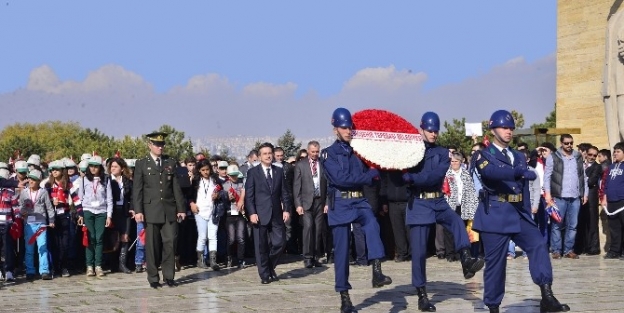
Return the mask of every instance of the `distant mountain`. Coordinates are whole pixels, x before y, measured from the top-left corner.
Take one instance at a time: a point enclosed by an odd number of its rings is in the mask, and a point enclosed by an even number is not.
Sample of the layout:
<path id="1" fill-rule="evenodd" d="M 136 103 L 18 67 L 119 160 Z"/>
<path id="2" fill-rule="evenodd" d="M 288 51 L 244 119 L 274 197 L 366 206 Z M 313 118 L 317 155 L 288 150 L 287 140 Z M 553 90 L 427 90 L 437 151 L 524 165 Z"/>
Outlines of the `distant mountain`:
<path id="1" fill-rule="evenodd" d="M 230 155 L 235 157 L 240 161 L 244 161 L 250 150 L 255 146 L 256 142 L 268 142 L 276 144 L 279 137 L 263 136 L 241 136 L 223 137 L 207 137 L 199 139 L 192 139 L 194 150 L 198 151 L 203 148 L 205 148 L 209 150 L 211 154 L 218 154 L 225 149 L 227 149 Z M 329 137 L 315 138 L 309 138 L 295 139 L 302 143 L 302 147 L 304 150 L 310 140 L 314 140 L 318 141 L 322 148 L 329 146 L 335 139 L 334 135 Z"/>

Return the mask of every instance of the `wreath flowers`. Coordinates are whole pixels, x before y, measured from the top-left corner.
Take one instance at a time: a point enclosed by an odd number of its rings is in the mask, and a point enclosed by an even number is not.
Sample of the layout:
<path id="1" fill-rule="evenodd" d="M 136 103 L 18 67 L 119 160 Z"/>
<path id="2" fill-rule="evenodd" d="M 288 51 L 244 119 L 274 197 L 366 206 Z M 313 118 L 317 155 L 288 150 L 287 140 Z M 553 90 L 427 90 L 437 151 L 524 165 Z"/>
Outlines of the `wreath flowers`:
<path id="1" fill-rule="evenodd" d="M 399 116 L 389 111 L 372 109 L 356 112 L 352 117 L 354 125 L 351 144 L 355 153 L 369 166 L 382 169 L 401 170 L 416 166 L 424 158 L 425 148 L 423 140 L 417 129 L 411 123 Z"/>

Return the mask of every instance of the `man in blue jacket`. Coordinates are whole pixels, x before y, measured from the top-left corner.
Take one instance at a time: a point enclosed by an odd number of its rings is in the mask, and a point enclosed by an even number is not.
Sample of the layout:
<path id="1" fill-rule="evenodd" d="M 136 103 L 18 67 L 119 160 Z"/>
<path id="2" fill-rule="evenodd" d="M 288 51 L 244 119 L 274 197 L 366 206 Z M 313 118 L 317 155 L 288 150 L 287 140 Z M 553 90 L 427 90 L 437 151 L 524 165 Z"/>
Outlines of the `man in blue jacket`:
<path id="1" fill-rule="evenodd" d="M 515 126 L 514 119 L 508 111 L 500 110 L 493 113 L 488 124 L 493 136 L 492 144 L 482 151 L 476 152 L 473 157 L 474 167 L 480 175 L 483 187 L 478 208 L 474 218 L 473 229 L 480 231 L 485 253 L 484 290 L 484 304 L 488 306 L 491 313 L 497 313 L 505 291 L 505 285 L 508 243 L 511 239 L 527 253 L 529 261 L 529 270 L 534 283 L 540 286 L 542 297 L 540 304 L 540 312 L 560 312 L 569 311 L 569 306 L 562 304 L 554 297 L 551 287 L 553 279 L 552 268 L 546 243 L 532 218 L 529 191 L 529 181 L 536 178 L 535 172 L 528 170 L 525 155 L 509 148 Z"/>
<path id="2" fill-rule="evenodd" d="M 348 281 L 349 273 L 349 252 L 351 223 L 356 222 L 360 224 L 365 235 L 368 252 L 368 259 L 372 261 L 373 273 L 372 284 L 375 288 L 391 284 L 392 280 L 381 272 L 381 260 L 385 255 L 384 248 L 380 238 L 380 229 L 370 205 L 363 194 L 363 186 L 372 185 L 374 179 L 379 179 L 379 171 L 375 169 L 369 169 L 354 153 L 350 144 L 353 124 L 350 112 L 344 108 L 339 108 L 334 111 L 331 122 L 337 139 L 331 146 L 323 150 L 321 154 L 321 161 L 328 183 L 328 195 L 331 199 L 328 212 L 328 223 L 332 230 L 335 253 L 334 257 L 335 269 L 335 290 L 341 294 L 341 313 L 357 313 L 351 302 L 348 290 L 352 288 Z"/>

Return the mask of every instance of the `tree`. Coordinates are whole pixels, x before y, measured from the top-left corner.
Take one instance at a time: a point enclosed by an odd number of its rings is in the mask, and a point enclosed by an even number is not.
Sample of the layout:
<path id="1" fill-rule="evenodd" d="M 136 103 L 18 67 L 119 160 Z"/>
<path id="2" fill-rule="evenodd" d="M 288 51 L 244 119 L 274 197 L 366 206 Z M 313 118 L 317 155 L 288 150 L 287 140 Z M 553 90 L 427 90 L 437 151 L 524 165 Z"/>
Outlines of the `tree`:
<path id="1" fill-rule="evenodd" d="M 257 140 L 254 144 L 254 148 L 253 146 L 252 150 L 256 150 L 256 152 L 259 148 L 261 144 L 262 145 L 264 143 L 259 140 Z"/>
<path id="2" fill-rule="evenodd" d="M 452 145 L 456 146 L 458 150 L 466 154 L 470 151 L 473 143 L 471 138 L 465 135 L 465 127 L 466 119 L 462 118 L 461 120 L 457 119 L 453 119 L 451 123 L 445 121 L 443 125 L 445 130 L 439 134 L 438 140 L 438 144 L 446 147 Z"/>
<path id="3" fill-rule="evenodd" d="M 146 142 L 141 139 L 143 138 L 135 138 L 128 136 L 124 136 L 124 138 L 116 142 L 115 149 L 119 150 L 123 158 L 140 158 L 146 156 L 149 152 Z"/>
<path id="4" fill-rule="evenodd" d="M 104 158 L 112 157 L 118 149 L 124 158 L 137 158 L 145 156 L 148 152 L 145 138 L 133 138 L 129 136 L 118 139 L 105 135 L 97 129 L 83 128 L 75 122 L 50 121 L 38 124 L 20 123 L 7 126 L 0 133 L 0 159 L 5 160 L 12 156 L 16 150 L 20 150 L 23 157 L 27 159 L 30 154 L 39 154 L 45 162 L 72 156 L 79 156 L 84 153 L 96 153 Z M 173 133 L 169 143 L 173 147 L 172 151 L 183 151 L 179 154 L 186 153 L 192 156 L 192 147 L 189 140 L 184 140 L 184 133 L 177 132 L 174 128 L 169 127 L 164 130 Z"/>
<path id="5" fill-rule="evenodd" d="M 21 155 L 26 160 L 30 154 L 37 154 L 43 157 L 46 155 L 46 151 L 44 147 L 38 142 L 28 136 L 14 136 L 4 140 L 0 141 L 0 160 L 4 162 L 8 162 L 9 158 L 14 157 L 15 151 L 19 150 Z"/>
<path id="6" fill-rule="evenodd" d="M 222 160 L 229 162 L 233 161 L 237 161 L 235 157 L 230 155 L 230 149 L 227 147 L 222 147 L 219 152 L 219 156 L 220 156 Z"/>
<path id="7" fill-rule="evenodd" d="M 276 145 L 283 148 L 285 153 L 284 154 L 286 158 L 292 156 L 296 156 L 298 152 L 301 148 L 302 142 L 295 143 L 295 137 L 291 130 L 287 129 L 285 133 L 280 137 L 279 137 Z"/>
<path id="8" fill-rule="evenodd" d="M 537 123 L 530 126 L 530 127 L 534 129 L 537 128 L 556 128 L 556 109 L 553 109 L 550 113 L 546 118 L 544 123 Z"/>
<path id="9" fill-rule="evenodd" d="M 209 149 L 203 146 L 202 146 L 197 153 L 201 153 L 202 154 L 208 159 L 211 157 L 211 153 Z"/>
<path id="10" fill-rule="evenodd" d="M 187 157 L 194 157 L 193 146 L 190 139 L 186 139 L 184 132 L 176 130 L 174 127 L 165 124 L 161 126 L 157 131 L 167 133 L 168 135 L 165 140 L 167 154 L 174 158 L 174 159 L 181 160 L 185 159 Z"/>

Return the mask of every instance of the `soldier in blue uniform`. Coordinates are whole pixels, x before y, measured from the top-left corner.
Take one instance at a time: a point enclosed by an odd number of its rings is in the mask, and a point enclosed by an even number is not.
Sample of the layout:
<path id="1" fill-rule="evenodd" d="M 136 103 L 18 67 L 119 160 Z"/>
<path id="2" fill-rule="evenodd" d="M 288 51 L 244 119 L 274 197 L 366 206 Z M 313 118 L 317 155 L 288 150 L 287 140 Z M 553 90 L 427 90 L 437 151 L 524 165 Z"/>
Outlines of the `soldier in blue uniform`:
<path id="1" fill-rule="evenodd" d="M 335 290 L 341 294 L 341 313 L 357 313 L 351 302 L 348 291 L 352 288 L 348 281 L 349 275 L 349 262 L 350 228 L 351 223 L 356 222 L 360 224 L 366 238 L 366 244 L 368 251 L 368 258 L 372 263 L 373 270 L 372 283 L 374 288 L 390 285 L 393 281 L 382 273 L 380 259 L 385 256 L 384 248 L 380 236 L 380 229 L 371 207 L 364 196 L 362 190 L 364 185 L 372 185 L 374 180 L 379 178 L 379 170 L 367 168 L 363 163 L 354 153 L 350 145 L 352 128 L 353 124 L 350 112 L 344 108 L 337 108 L 333 113 L 331 124 L 338 139 L 330 146 L 321 152 L 321 161 L 328 183 L 328 196 L 331 197 L 328 213 L 328 223 L 332 230 L 335 254 L 334 253 L 335 273 Z"/>
<path id="2" fill-rule="evenodd" d="M 427 112 L 422 115 L 420 126 L 426 149 L 423 160 L 415 167 L 407 170 L 403 175 L 403 179 L 408 185 L 408 208 L 406 212 L 406 222 L 410 231 L 410 242 L 412 254 L 412 285 L 417 288 L 418 299 L 418 310 L 425 312 L 436 312 L 436 307 L 429 302 L 426 290 L 426 267 L 427 245 L 431 224 L 439 223 L 453 234 L 455 250 L 459 251 L 464 275 L 466 279 L 473 277 L 477 271 L 483 268 L 484 263 L 483 259 L 473 257 L 470 252 L 470 244 L 464 224 L 459 215 L 448 205 L 441 191 L 444 178 L 450 166 L 449 150 L 436 144 L 440 123 L 438 115 L 433 112 Z"/>
<path id="3" fill-rule="evenodd" d="M 532 217 L 531 212 L 528 180 L 534 180 L 537 176 L 527 168 L 525 156 L 509 148 L 515 126 L 514 119 L 508 111 L 500 110 L 493 113 L 489 122 L 489 127 L 494 137 L 491 145 L 482 151 L 476 152 L 473 156 L 474 167 L 480 175 L 483 186 L 480 196 L 480 202 L 474 218 L 473 229 L 480 232 L 485 254 L 484 289 L 484 302 L 492 312 L 498 313 L 505 290 L 505 285 L 508 243 L 511 239 L 527 253 L 529 262 L 529 270 L 534 283 L 540 286 L 542 298 L 540 304 L 540 312 L 562 312 L 569 311 L 569 306 L 561 303 L 554 297 L 551 287 L 553 279 L 552 268 L 546 243 Z"/>

